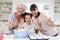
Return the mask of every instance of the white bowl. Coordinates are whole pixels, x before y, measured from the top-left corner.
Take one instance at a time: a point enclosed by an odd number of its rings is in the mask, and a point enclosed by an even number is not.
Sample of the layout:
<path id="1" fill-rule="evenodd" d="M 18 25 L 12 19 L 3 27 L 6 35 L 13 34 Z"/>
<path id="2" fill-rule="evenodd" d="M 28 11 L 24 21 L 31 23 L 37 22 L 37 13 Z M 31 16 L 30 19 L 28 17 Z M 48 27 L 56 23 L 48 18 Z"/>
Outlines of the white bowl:
<path id="1" fill-rule="evenodd" d="M 28 37 L 28 35 L 27 31 L 23 31 L 19 30 L 20 31 L 14 30 L 14 35 L 15 33 L 16 38 L 24 38 Z"/>

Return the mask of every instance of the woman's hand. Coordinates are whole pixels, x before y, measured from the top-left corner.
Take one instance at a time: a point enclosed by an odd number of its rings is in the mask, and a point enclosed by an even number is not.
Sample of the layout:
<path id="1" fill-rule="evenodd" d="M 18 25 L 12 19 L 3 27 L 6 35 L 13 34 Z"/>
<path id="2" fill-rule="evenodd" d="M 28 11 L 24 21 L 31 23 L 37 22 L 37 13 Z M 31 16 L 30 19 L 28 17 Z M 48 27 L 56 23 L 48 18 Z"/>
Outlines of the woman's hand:
<path id="1" fill-rule="evenodd" d="M 8 28 L 10 29 L 8 30 L 13 30 L 13 29 L 16 25 L 16 23 L 14 22 L 9 22 Z"/>
<path id="2" fill-rule="evenodd" d="M 9 30 L 13 30 L 14 26 L 15 28 L 18 23 L 16 20 L 14 22 L 10 22 L 9 20 L 9 28 L 8 26 Z"/>

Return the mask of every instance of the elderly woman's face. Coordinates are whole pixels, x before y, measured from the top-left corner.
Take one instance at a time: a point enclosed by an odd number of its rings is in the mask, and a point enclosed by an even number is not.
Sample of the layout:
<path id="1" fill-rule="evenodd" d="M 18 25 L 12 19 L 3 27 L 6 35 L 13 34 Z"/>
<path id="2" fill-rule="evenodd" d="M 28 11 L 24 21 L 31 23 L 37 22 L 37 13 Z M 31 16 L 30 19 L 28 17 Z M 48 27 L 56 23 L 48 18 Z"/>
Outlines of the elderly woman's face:
<path id="1" fill-rule="evenodd" d="M 19 15 L 23 13 L 24 12 L 24 8 L 22 6 L 18 6 L 17 9 L 17 11 Z"/>

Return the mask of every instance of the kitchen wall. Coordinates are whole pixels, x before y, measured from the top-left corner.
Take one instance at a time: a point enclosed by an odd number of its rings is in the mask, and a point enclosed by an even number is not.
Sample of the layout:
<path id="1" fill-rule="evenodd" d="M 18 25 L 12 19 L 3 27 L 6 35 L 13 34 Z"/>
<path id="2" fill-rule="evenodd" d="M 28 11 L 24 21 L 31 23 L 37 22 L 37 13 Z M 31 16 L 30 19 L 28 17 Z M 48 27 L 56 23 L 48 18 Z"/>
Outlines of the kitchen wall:
<path id="1" fill-rule="evenodd" d="M 0 2 L 12 2 L 12 0 L 0 0 Z"/>

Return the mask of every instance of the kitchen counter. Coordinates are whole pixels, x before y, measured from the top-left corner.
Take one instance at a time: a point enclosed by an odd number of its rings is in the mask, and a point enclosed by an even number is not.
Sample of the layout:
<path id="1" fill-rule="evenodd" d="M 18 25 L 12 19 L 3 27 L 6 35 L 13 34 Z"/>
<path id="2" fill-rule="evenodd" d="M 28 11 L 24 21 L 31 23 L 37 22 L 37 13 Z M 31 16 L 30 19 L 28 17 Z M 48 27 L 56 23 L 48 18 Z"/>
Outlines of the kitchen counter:
<path id="1" fill-rule="evenodd" d="M 31 40 L 28 38 L 13 38 L 13 35 L 5 35 L 5 39 L 2 40 Z M 60 40 L 60 36 L 56 36 L 58 37 L 49 37 L 48 36 L 49 40 Z M 33 38 L 33 36 L 30 37 Z M 47 37 L 46 35 L 45 38 Z M 41 39 L 41 38 L 40 37 L 40 39 Z"/>

